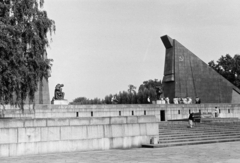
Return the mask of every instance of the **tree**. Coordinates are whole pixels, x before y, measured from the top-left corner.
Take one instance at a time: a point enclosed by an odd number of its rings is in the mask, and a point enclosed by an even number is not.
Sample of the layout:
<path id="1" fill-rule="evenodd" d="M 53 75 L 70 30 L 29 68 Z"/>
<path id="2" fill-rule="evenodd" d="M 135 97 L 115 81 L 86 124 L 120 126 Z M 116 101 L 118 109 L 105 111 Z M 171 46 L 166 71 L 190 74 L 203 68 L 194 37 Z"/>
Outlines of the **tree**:
<path id="1" fill-rule="evenodd" d="M 137 95 L 135 89 L 136 91 L 136 87 L 133 85 L 131 84 L 127 87 L 129 87 L 128 92 L 128 103 L 131 104 L 136 104 L 137 102 Z"/>
<path id="2" fill-rule="evenodd" d="M 0 0 L 0 75 L 0 99 L 2 103 L 18 104 L 23 104 L 24 99 L 25 101 L 28 96 L 31 103 L 34 99 L 34 94 L 37 90 L 39 82 L 44 78 L 48 79 L 48 72 L 51 67 L 51 63 L 52 59 L 46 59 L 46 49 L 49 45 L 49 41 L 46 34 L 50 33 L 50 37 L 55 28 L 55 22 L 47 17 L 47 12 L 41 9 L 43 6 L 44 0 Z"/>
<path id="3" fill-rule="evenodd" d="M 130 84 L 128 87 L 129 87 L 128 92 L 131 93 L 135 92 L 136 87 L 135 86 Z"/>
<path id="4" fill-rule="evenodd" d="M 211 61 L 207 64 L 220 74 L 233 84 L 239 88 L 240 88 L 240 55 L 237 54 L 233 57 L 232 57 L 228 54 L 225 56 L 221 56 L 219 60 L 218 60 L 216 64 L 215 63 L 214 61 Z"/>
<path id="5" fill-rule="evenodd" d="M 82 104 L 86 103 L 87 99 L 86 97 L 79 97 L 75 99 L 74 98 L 73 102 L 70 103 L 77 103 Z"/>
<path id="6" fill-rule="evenodd" d="M 143 84 L 141 84 L 138 91 L 140 92 L 140 91 L 144 94 L 148 93 L 147 96 L 150 97 L 151 100 L 156 100 L 157 98 L 157 91 L 160 92 L 161 92 L 162 88 L 162 85 L 161 80 L 156 79 L 152 80 L 144 81 Z M 144 100 L 145 102 L 145 97 Z M 144 96 L 146 96 L 145 94 Z"/>
<path id="7" fill-rule="evenodd" d="M 149 91 L 149 96 L 148 97 L 150 98 L 151 102 L 157 100 L 157 92 L 155 88 L 150 88 Z"/>
<path id="8" fill-rule="evenodd" d="M 129 100 L 128 93 L 129 92 L 123 91 L 121 94 L 120 98 L 121 104 L 129 104 Z"/>
<path id="9" fill-rule="evenodd" d="M 144 99 L 143 91 L 138 91 L 137 96 L 137 103 L 140 104 L 145 103 L 142 101 L 144 101 L 143 97 Z"/>
<path id="10" fill-rule="evenodd" d="M 137 94 L 134 90 L 134 92 L 128 95 L 130 95 L 130 103 L 133 104 L 137 104 Z"/>
<path id="11" fill-rule="evenodd" d="M 109 95 L 105 96 L 105 103 L 107 104 L 111 104 L 112 103 L 111 100 L 113 96 L 111 94 L 108 96 Z"/>

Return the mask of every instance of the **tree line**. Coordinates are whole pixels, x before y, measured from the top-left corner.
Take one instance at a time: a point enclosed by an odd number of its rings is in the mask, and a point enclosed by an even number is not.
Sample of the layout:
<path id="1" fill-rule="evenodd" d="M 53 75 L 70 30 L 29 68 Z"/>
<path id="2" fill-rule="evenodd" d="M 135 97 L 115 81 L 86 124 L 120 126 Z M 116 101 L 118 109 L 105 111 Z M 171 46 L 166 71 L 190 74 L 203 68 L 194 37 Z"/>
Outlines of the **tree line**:
<path id="1" fill-rule="evenodd" d="M 74 101 L 69 104 L 78 104 L 76 105 L 83 104 L 130 104 L 144 104 L 153 103 L 151 102 L 157 100 L 157 96 L 162 93 L 162 84 L 161 80 L 155 79 L 156 80 L 151 80 L 145 81 L 139 86 L 138 91 L 136 91 L 136 87 L 133 85 L 128 85 L 128 89 L 126 90 L 121 91 L 118 93 L 106 95 L 104 99 L 97 98 L 91 99 L 89 99 L 85 97 L 79 97 L 73 100 Z M 114 101 L 112 100 L 113 98 L 114 100 Z"/>

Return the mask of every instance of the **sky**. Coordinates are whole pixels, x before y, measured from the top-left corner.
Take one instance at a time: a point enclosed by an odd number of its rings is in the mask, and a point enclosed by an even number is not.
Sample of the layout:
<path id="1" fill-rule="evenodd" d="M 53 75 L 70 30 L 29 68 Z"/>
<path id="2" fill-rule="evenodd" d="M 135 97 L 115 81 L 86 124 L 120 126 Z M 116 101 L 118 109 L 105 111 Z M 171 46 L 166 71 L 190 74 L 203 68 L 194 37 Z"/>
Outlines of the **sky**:
<path id="1" fill-rule="evenodd" d="M 107 95 L 116 93 L 128 90 L 128 85 L 132 84 L 138 88 L 143 82 L 152 79 L 162 80 L 163 76 L 165 55 L 165 48 L 159 37 L 166 35 L 177 40 L 201 59 L 207 63 L 212 60 L 217 60 L 223 55 L 229 54 L 233 56 L 240 53 L 240 1 L 238 0 L 176 0 L 172 1 L 168 0 L 45 0 L 44 8 L 47 12 L 49 18 L 55 21 L 56 27 L 56 32 L 52 36 L 52 42 L 47 50 L 49 58 L 54 59 L 51 76 L 49 79 L 50 98 L 52 98 L 55 86 L 59 83 L 64 85 L 65 98 L 70 102 L 79 97 L 84 97 L 92 99 L 96 97 L 102 99 Z"/>

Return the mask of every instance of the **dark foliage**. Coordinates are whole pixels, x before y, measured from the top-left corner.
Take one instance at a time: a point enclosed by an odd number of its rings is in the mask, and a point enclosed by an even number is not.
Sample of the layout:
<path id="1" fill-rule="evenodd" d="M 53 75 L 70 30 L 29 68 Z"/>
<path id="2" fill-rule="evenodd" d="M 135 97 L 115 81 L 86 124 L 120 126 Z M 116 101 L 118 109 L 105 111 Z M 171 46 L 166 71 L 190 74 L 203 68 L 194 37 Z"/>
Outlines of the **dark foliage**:
<path id="1" fill-rule="evenodd" d="M 233 57 L 232 57 L 228 54 L 225 56 L 221 56 L 219 60 L 218 60 L 216 64 L 215 63 L 214 61 L 208 62 L 209 66 L 216 70 L 216 71 L 228 80 L 233 84 L 239 88 L 240 88 L 240 55 L 237 54 Z"/>
<path id="2" fill-rule="evenodd" d="M 69 103 L 72 105 L 76 105 L 89 104 L 104 104 L 105 102 L 105 101 L 98 98 L 90 99 L 85 98 L 87 97 L 81 97 L 74 99 L 73 102 Z"/>
<path id="3" fill-rule="evenodd" d="M 138 90 L 138 92 L 136 92 L 136 87 L 132 85 L 127 86 L 129 87 L 127 91 L 123 91 L 113 95 L 112 94 L 105 96 L 105 99 L 101 100 L 97 98 L 96 98 L 93 100 L 82 97 L 77 98 L 71 103 L 69 104 L 77 104 L 75 105 L 82 104 L 147 104 L 152 102 L 153 101 L 157 100 L 157 95 L 156 90 L 162 87 L 162 83 L 156 79 L 155 80 L 151 80 L 145 81 L 140 86 Z M 149 103 L 148 98 L 149 97 L 151 101 Z M 112 100 L 114 96 L 115 101 L 112 101 Z"/>
<path id="4" fill-rule="evenodd" d="M 44 1 L 30 0 L 0 0 L 0 99 L 2 104 L 10 103 L 11 104 L 23 104 L 23 102 L 28 96 L 31 103 L 34 99 L 34 94 L 37 90 L 37 85 L 42 78 L 48 78 L 48 71 L 51 67 L 51 59 L 46 59 L 46 49 L 49 44 L 46 33 L 55 31 L 55 25 L 54 21 L 49 19 L 47 15 L 47 12 L 40 9 L 43 5 Z"/>

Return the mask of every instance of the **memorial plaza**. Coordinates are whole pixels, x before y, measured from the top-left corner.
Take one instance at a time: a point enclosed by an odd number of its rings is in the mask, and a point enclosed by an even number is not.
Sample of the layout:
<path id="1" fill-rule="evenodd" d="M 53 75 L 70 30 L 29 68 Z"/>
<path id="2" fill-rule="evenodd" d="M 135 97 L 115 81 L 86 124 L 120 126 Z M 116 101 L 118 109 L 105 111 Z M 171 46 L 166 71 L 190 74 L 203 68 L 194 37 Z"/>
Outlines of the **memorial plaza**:
<path id="1" fill-rule="evenodd" d="M 56 14 L 63 20 L 69 20 L 60 25 L 66 35 L 58 38 L 62 44 L 58 44 L 55 71 L 52 75 L 52 60 L 47 49 L 52 39 L 52 35 L 56 30 L 55 20 L 49 19 L 43 6 L 44 0 L 0 0 L 0 141 L 0 163 L 175 163 L 240 163 L 240 56 L 237 49 L 233 58 L 227 53 L 226 57 L 221 56 L 216 65 L 209 54 L 226 52 L 222 46 L 232 49 L 229 45 L 238 42 L 218 34 L 214 35 L 214 31 L 220 31 L 218 24 L 224 25 L 225 34 L 232 30 L 234 37 L 239 38 L 233 30 L 225 27 L 235 25 L 228 20 L 238 20 L 237 16 L 224 20 L 226 13 L 221 14 L 212 12 L 215 6 L 229 7 L 233 11 L 232 7 L 238 5 L 227 6 L 219 1 L 216 5 L 204 2 L 204 7 L 200 7 L 202 2 L 196 5 L 201 11 L 199 15 L 189 3 L 155 1 L 150 3 L 141 1 L 113 2 L 82 1 L 68 2 L 59 1 L 51 7 L 52 15 Z M 107 95 L 104 99 L 97 98 L 104 92 L 111 92 L 113 88 L 119 91 L 126 80 L 130 89 L 114 94 Z M 140 85 L 137 93 L 134 82 L 138 83 L 143 78 L 153 78 Z M 227 44 L 215 42 L 209 39 L 217 37 L 221 40 L 228 40 Z M 222 18 L 218 23 L 207 19 L 212 16 Z M 158 72 L 162 61 L 164 61 L 163 75 Z M 56 86 L 50 97 L 50 88 L 53 82 Z M 179 19 L 179 15 L 186 20 L 191 20 L 194 24 L 188 23 Z M 207 64 L 199 57 L 204 57 L 212 60 Z M 158 49 L 159 33 L 163 49 Z M 186 47 L 192 47 L 194 51 L 203 53 L 199 56 Z M 167 32 L 174 37 L 178 37 L 181 42 L 163 33 Z M 76 92 L 78 97 L 70 103 L 70 96 L 76 96 Z M 187 44 L 188 32 L 191 36 L 191 42 Z M 95 98 L 90 100 L 87 96 L 94 94 Z M 207 26 L 201 23 L 201 19 L 208 22 Z M 204 10 L 207 6 L 211 7 L 208 13 Z M 209 44 L 205 47 L 201 45 L 209 40 Z M 161 57 L 157 58 L 158 53 L 162 53 Z M 202 30 L 202 34 L 197 31 L 198 28 Z M 71 8 L 67 11 L 69 3 Z M 178 8 L 185 9 L 180 12 Z M 48 80 L 52 76 L 54 80 Z M 214 26 L 211 31 L 210 26 Z M 210 53 L 205 52 L 210 49 Z"/>
<path id="2" fill-rule="evenodd" d="M 0 163 L 11 163 L 15 162 L 22 163 L 66 163 L 111 162 L 170 162 L 174 163 L 181 162 L 227 163 L 240 162 L 240 109 L 240 90 L 199 59 L 197 56 L 187 49 L 176 40 L 166 35 L 161 37 L 166 50 L 166 56 L 163 83 L 163 89 L 164 95 L 170 99 L 170 104 L 161 104 L 157 101 L 153 103 L 145 104 L 77 105 L 69 105 L 64 98 L 64 94 L 62 91 L 63 84 L 58 84 L 55 89 L 55 96 L 50 104 L 48 85 L 46 80 L 39 92 L 39 102 L 33 105 L 25 105 L 23 110 L 9 105 L 2 109 L 0 123 Z M 194 99 L 200 97 L 202 102 L 194 104 L 172 104 L 175 97 L 190 97 Z M 193 128 L 188 128 L 188 120 L 191 114 L 195 114 L 192 120 L 196 123 Z M 207 86 L 211 83 L 211 87 Z"/>

